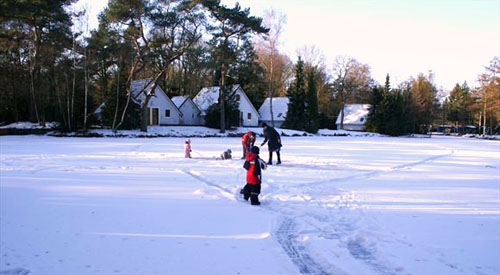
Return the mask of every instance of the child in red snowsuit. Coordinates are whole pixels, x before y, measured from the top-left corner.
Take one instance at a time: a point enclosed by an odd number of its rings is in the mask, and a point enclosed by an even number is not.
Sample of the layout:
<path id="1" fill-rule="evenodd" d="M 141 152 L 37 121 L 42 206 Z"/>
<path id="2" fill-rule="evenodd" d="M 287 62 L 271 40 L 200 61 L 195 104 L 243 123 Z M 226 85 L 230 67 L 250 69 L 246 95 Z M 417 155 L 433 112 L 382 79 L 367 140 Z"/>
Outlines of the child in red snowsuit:
<path id="1" fill-rule="evenodd" d="M 256 133 L 249 131 L 243 135 L 241 140 L 242 142 L 243 151 L 243 155 L 242 159 L 244 159 L 246 157 L 246 153 L 250 151 L 250 150 L 254 145 L 256 138 Z"/>
<path id="2" fill-rule="evenodd" d="M 266 169 L 266 165 L 264 161 L 260 159 L 258 155 L 260 150 L 257 146 L 253 146 L 246 154 L 244 168 L 247 169 L 246 179 L 247 183 L 244 187 L 242 191 L 245 200 L 250 199 L 252 205 L 260 205 L 258 197 L 259 193 L 260 195 L 261 187 L 262 174 L 261 170 Z"/>

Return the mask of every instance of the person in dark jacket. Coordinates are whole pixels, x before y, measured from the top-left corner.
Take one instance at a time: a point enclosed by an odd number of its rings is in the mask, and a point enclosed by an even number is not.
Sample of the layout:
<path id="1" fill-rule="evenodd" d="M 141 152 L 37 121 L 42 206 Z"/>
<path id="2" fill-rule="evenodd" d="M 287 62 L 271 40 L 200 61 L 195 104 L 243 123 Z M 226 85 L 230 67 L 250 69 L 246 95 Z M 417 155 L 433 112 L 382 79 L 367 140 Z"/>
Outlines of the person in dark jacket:
<path id="1" fill-rule="evenodd" d="M 246 179 L 247 183 L 242 190 L 243 196 L 245 200 L 250 199 L 252 205 L 260 205 L 259 201 L 258 196 L 261 190 L 262 174 L 262 169 L 266 169 L 266 165 L 264 161 L 259 158 L 259 147 L 253 146 L 246 154 L 244 167 L 247 171 L 246 175 Z"/>
<path id="2" fill-rule="evenodd" d="M 280 136 L 278 132 L 272 127 L 269 126 L 265 123 L 263 123 L 263 133 L 265 138 L 262 144 L 260 145 L 263 146 L 267 141 L 268 143 L 269 159 L 267 164 L 272 166 L 272 153 L 276 151 L 277 159 L 277 163 L 275 164 L 281 164 L 280 152 L 280 148 L 282 147 Z"/>

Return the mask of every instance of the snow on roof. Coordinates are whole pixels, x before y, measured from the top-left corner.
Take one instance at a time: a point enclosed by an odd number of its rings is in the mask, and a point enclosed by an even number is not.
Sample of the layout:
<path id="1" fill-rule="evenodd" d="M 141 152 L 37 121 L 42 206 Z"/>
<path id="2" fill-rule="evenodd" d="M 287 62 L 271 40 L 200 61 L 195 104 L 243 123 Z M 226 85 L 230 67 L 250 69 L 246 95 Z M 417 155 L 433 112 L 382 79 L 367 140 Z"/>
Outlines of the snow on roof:
<path id="1" fill-rule="evenodd" d="M 172 102 L 176 105 L 177 108 L 181 108 L 179 107 L 189 98 L 186 96 L 175 96 L 171 98 Z"/>
<path id="2" fill-rule="evenodd" d="M 207 109 L 212 105 L 218 103 L 220 86 L 213 86 L 211 87 L 206 87 L 202 88 L 198 94 L 194 97 L 193 101 L 199 108 L 202 112 L 206 112 Z M 236 91 L 239 87 L 239 85 L 233 85 L 231 90 L 232 92 Z"/>
<path id="3" fill-rule="evenodd" d="M 131 94 L 133 99 L 137 100 L 141 95 L 141 91 L 144 89 L 144 93 L 147 94 L 151 93 L 151 89 L 153 84 L 153 81 L 150 77 L 149 79 L 145 79 L 133 80 L 131 83 Z M 158 85 L 156 89 L 160 88 Z"/>
<path id="4" fill-rule="evenodd" d="M 273 99 L 272 97 L 273 119 L 275 121 L 284 121 L 287 113 L 289 101 L 288 97 L 274 97 Z M 265 121 L 270 121 L 271 119 L 270 108 L 270 102 L 271 104 L 270 98 L 266 98 L 264 102 L 259 109 L 259 113 L 261 117 L 261 119 Z"/>
<path id="5" fill-rule="evenodd" d="M 367 118 L 369 112 L 370 104 L 346 104 L 344 107 L 344 124 L 355 124 L 362 125 L 366 122 Z M 339 111 L 339 114 L 337 118 L 336 124 L 340 124 L 341 122 L 341 115 Z"/>

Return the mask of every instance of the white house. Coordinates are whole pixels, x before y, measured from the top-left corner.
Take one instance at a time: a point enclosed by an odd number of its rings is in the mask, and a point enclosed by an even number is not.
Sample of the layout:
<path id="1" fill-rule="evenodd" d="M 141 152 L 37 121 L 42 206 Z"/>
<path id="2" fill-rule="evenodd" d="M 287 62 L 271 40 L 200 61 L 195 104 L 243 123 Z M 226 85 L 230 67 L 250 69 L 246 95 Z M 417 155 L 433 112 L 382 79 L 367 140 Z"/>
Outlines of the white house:
<path id="1" fill-rule="evenodd" d="M 147 106 L 148 125 L 179 125 L 181 120 L 182 114 L 176 106 L 158 85 L 153 92 L 151 87 L 153 86 L 152 79 L 132 80 L 131 87 L 131 95 L 133 100 L 141 105 L 141 108 L 147 93 L 148 94 L 152 93 L 153 95 L 150 99 Z"/>
<path id="2" fill-rule="evenodd" d="M 182 116 L 179 124 L 186 125 L 201 125 L 201 111 L 193 101 L 189 97 L 185 96 L 174 96 L 171 100 L 181 112 Z"/>
<path id="3" fill-rule="evenodd" d="M 259 120 L 259 114 L 243 90 L 240 85 L 233 85 L 230 90 L 230 92 L 235 94 L 236 99 L 239 103 L 238 108 L 240 112 L 240 121 L 239 126 L 258 126 Z M 220 87 L 218 86 L 211 87 L 203 87 L 193 100 L 196 105 L 198 106 L 201 111 L 201 123 L 204 124 L 205 120 L 206 112 L 210 106 L 214 104 L 218 104 Z"/>
<path id="4" fill-rule="evenodd" d="M 272 111 L 273 115 L 272 115 L 274 122 L 274 127 L 281 127 L 281 126 L 285 120 L 288 109 L 289 100 L 288 97 L 272 97 Z M 271 101 L 270 98 L 266 98 L 264 102 L 259 109 L 259 114 L 262 122 L 272 126 L 271 115 L 270 105 Z"/>
<path id="5" fill-rule="evenodd" d="M 367 120 L 369 112 L 370 104 L 346 104 L 344 107 L 344 118 L 343 129 L 346 130 L 363 131 L 365 127 L 365 124 Z M 340 110 L 336 121 L 337 129 L 340 129 L 341 119 L 341 112 Z"/>

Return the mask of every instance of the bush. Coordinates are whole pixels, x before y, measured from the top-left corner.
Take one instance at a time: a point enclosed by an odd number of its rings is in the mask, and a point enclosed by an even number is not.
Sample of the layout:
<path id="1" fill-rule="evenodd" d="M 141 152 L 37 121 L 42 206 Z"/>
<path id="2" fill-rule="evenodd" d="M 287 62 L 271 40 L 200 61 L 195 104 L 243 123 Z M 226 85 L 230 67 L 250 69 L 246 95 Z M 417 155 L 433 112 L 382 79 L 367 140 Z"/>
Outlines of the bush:
<path id="1" fill-rule="evenodd" d="M 125 116 L 124 121 L 120 127 L 120 129 L 136 129 L 140 128 L 141 118 L 141 114 L 142 110 L 138 104 L 132 101 L 131 101 L 127 109 Z M 115 113 L 116 99 L 110 98 L 106 103 L 102 111 L 102 125 L 108 127 L 112 127 L 113 122 Z M 119 124 L 123 110 L 126 103 L 126 96 L 124 100 L 121 99 L 120 106 L 116 120 L 116 124 Z"/>
<path id="2" fill-rule="evenodd" d="M 336 128 L 335 121 L 331 118 L 329 118 L 326 114 L 322 113 L 319 113 L 318 118 L 319 129 L 328 129 L 335 130 Z"/>
<path id="3" fill-rule="evenodd" d="M 220 129 L 221 125 L 220 124 L 220 108 L 219 104 L 212 104 L 208 109 L 206 114 L 205 123 L 207 127 L 211 128 Z M 225 104 L 225 129 L 229 129 L 234 126 L 239 126 L 239 110 L 231 104 Z"/>

